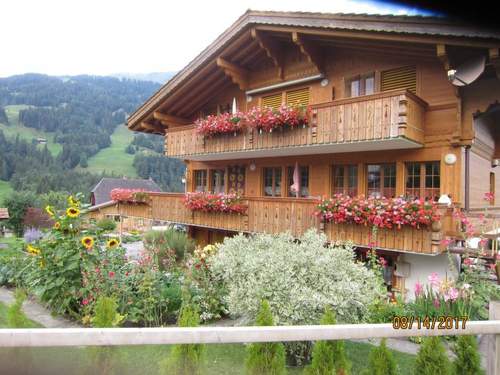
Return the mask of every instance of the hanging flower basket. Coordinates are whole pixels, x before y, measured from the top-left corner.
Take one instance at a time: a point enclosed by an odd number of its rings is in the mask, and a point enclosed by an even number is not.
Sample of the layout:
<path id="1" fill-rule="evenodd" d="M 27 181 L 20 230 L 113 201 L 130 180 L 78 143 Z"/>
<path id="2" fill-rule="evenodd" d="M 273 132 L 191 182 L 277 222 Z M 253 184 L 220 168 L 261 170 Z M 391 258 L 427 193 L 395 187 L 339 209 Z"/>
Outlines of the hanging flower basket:
<path id="1" fill-rule="evenodd" d="M 206 137 L 212 137 L 218 135 L 228 134 L 232 134 L 236 135 L 244 129 L 244 114 L 242 113 L 230 114 L 232 113 L 224 113 L 219 115 L 210 115 L 203 119 L 200 119 L 195 122 L 196 128 L 197 133 L 202 135 Z"/>
<path id="2" fill-rule="evenodd" d="M 348 223 L 375 226 L 381 228 L 396 228 L 400 229 L 403 226 L 409 226 L 414 228 L 431 227 L 433 223 L 440 221 L 440 215 L 434 202 L 421 200 L 407 200 L 403 198 L 366 198 L 363 196 L 352 198 L 346 195 L 338 194 L 331 198 L 320 201 L 314 214 L 319 217 L 325 222 L 340 223 Z"/>
<path id="3" fill-rule="evenodd" d="M 214 194 L 203 192 L 186 193 L 184 200 L 185 206 L 192 211 L 213 212 L 232 213 L 243 214 L 247 211 L 248 207 L 247 205 L 242 203 L 241 197 L 233 194 Z"/>

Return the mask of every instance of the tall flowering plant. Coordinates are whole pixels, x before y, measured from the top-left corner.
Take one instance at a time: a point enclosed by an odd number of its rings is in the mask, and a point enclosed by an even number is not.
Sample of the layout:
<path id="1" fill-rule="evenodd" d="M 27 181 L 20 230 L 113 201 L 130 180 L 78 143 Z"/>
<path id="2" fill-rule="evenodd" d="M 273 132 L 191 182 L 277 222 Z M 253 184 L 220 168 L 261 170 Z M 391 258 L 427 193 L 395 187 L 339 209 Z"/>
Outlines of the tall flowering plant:
<path id="1" fill-rule="evenodd" d="M 422 200 L 407 200 L 403 198 L 376 198 L 372 197 L 366 198 L 364 196 L 352 197 L 341 194 L 336 194 L 331 198 L 322 200 L 318 203 L 315 215 L 321 218 L 324 222 L 343 223 L 349 223 L 376 226 L 378 228 L 392 228 L 396 227 L 399 229 L 403 226 L 410 226 L 416 228 L 423 226 L 430 226 L 433 222 L 441 220 L 435 203 Z"/>
<path id="2" fill-rule="evenodd" d="M 209 137 L 225 134 L 238 133 L 244 129 L 244 122 L 245 114 L 239 112 L 235 114 L 229 113 L 224 113 L 217 115 L 212 115 L 205 117 L 207 118 L 199 119 L 195 122 L 197 133 Z"/>
<path id="3" fill-rule="evenodd" d="M 248 122 L 249 126 L 255 129 L 271 132 L 275 129 L 282 129 L 286 127 L 293 128 L 309 125 L 309 115 L 310 109 L 303 106 L 292 106 L 282 105 L 278 110 L 268 107 L 261 108 L 259 107 L 255 107 L 246 114 L 246 121 Z"/>
<path id="4" fill-rule="evenodd" d="M 247 205 L 242 203 L 241 197 L 233 194 L 214 194 L 203 192 L 186 193 L 184 200 L 185 206 L 192 211 L 215 212 L 231 213 L 244 214 L 248 207 Z"/>

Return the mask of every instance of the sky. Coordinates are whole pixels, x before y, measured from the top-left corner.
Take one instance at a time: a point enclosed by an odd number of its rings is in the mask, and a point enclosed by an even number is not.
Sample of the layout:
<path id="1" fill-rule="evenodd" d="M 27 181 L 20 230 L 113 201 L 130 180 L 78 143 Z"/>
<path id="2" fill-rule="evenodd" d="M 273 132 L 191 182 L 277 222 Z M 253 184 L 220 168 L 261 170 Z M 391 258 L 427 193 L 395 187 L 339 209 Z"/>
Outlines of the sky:
<path id="1" fill-rule="evenodd" d="M 31 72 L 53 75 L 74 75 L 81 74 L 104 75 L 123 72 L 134 73 L 167 72 L 180 70 L 248 9 L 265 10 L 394 14 L 414 14 L 420 11 L 372 1 L 336 0 L 234 0 L 230 1 L 176 0 L 0 0 L 0 27 L 1 42 L 0 59 L 0 77 Z"/>

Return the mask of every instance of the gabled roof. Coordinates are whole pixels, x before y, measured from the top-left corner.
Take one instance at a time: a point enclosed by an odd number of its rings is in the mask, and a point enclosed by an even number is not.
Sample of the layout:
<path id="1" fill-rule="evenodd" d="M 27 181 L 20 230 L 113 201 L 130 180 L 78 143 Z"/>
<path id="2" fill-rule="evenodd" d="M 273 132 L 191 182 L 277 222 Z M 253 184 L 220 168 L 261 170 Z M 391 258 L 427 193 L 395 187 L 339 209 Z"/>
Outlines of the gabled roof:
<path id="1" fill-rule="evenodd" d="M 7 208 L 0 208 L 0 220 L 5 219 L 9 219 L 9 213 Z"/>
<path id="2" fill-rule="evenodd" d="M 149 99 L 128 118 L 127 123 L 130 129 L 136 129 L 146 117 L 150 116 L 153 111 L 157 109 L 163 100 L 171 95 L 185 82 L 197 72 L 217 58 L 227 44 L 252 26 L 263 25 L 286 28 L 287 27 L 302 28 L 311 32 L 315 30 L 347 32 L 352 32 L 363 36 L 368 40 L 372 36 L 399 36 L 402 41 L 414 40 L 420 43 L 448 43 L 460 45 L 465 40 L 473 41 L 479 47 L 500 46 L 500 33 L 496 31 L 483 29 L 454 20 L 440 17 L 416 16 L 406 16 L 328 13 L 290 12 L 258 11 L 248 10 L 231 26 L 184 68 L 163 86 Z"/>
<path id="3" fill-rule="evenodd" d="M 95 205 L 100 205 L 111 201 L 110 194 L 112 190 L 117 188 L 126 189 L 139 189 L 147 191 L 156 192 L 162 192 L 161 188 L 152 180 L 140 179 L 116 178 L 102 178 L 99 182 L 90 192 L 94 195 Z"/>

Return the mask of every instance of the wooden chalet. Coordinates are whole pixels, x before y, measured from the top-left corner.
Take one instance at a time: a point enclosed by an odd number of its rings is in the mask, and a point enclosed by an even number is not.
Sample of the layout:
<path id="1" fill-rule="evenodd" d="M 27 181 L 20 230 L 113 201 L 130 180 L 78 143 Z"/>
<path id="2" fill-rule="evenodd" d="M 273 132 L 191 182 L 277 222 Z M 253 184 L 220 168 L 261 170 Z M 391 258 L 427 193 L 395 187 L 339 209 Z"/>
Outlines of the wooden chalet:
<path id="1" fill-rule="evenodd" d="M 332 241 L 349 239 L 362 248 L 370 243 L 370 229 L 359 225 L 322 223 L 313 214 L 318 198 L 340 193 L 352 195 L 416 196 L 436 199 L 447 194 L 456 206 L 471 210 L 484 207 L 483 194 L 490 191 L 500 203 L 500 173 L 496 166 L 500 157 L 500 33 L 434 17 L 271 12 L 249 10 L 128 118 L 129 130 L 165 135 L 165 155 L 185 160 L 186 166 L 186 190 L 239 193 L 248 205 L 246 215 L 192 212 L 183 203 L 184 194 L 151 193 L 147 217 L 188 225 L 193 236 L 201 243 L 215 242 L 234 232 L 290 232 L 298 236 L 311 227 L 323 230 Z M 449 208 L 442 208 L 442 222 L 429 228 L 380 229 L 376 245 L 396 267 L 394 285 L 403 289 L 432 272 L 447 273 L 448 260 L 440 239 L 457 233 Z M 206 137 L 196 131 L 195 121 L 205 116 L 232 111 L 235 102 L 238 111 L 247 112 L 256 107 L 278 107 L 283 104 L 298 104 L 310 107 L 309 126 L 262 133 L 252 128 L 236 133 Z M 484 65 L 483 73 L 474 82 L 459 87 L 451 82 L 454 70 L 471 61 Z M 297 164 L 301 187 L 298 195 L 290 190 Z"/>

